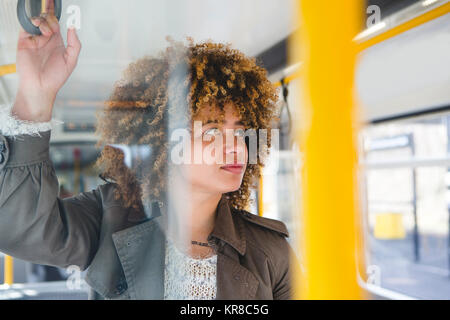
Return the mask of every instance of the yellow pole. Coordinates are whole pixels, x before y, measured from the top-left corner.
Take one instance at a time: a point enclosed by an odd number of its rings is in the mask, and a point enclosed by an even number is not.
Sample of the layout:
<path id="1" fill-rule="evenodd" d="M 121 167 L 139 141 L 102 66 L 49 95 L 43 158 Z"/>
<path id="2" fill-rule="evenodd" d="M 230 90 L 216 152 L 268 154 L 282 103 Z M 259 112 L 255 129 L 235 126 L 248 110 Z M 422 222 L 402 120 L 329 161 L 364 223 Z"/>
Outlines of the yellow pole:
<path id="1" fill-rule="evenodd" d="M 262 172 L 259 180 L 258 205 L 258 214 L 259 216 L 263 216 L 264 212 L 264 205 L 263 200 L 264 202 L 263 193 L 263 175 Z"/>
<path id="2" fill-rule="evenodd" d="M 11 285 L 13 284 L 13 275 L 14 277 L 13 268 L 13 259 L 11 256 L 5 255 L 4 258 L 5 259 L 4 264 L 4 284 Z"/>
<path id="3" fill-rule="evenodd" d="M 0 76 L 5 76 L 3 75 L 11 74 L 16 72 L 16 65 L 14 64 L 10 64 L 8 65 L 4 65 L 0 66 Z"/>
<path id="4" fill-rule="evenodd" d="M 303 299 L 362 299 L 362 293 L 357 280 L 361 254 L 357 255 L 360 221 L 357 199 L 357 171 L 356 114 L 354 106 L 354 77 L 357 46 L 352 40 L 362 28 L 362 0 L 330 1 L 322 1 L 304 0 L 297 2 L 300 25 L 299 31 L 294 37 L 290 47 L 290 58 L 303 62 L 301 80 L 301 101 L 296 138 L 304 157 L 301 175 L 302 192 L 298 215 L 300 222 L 299 247 L 302 253 L 304 271 L 295 278 L 295 297 Z"/>

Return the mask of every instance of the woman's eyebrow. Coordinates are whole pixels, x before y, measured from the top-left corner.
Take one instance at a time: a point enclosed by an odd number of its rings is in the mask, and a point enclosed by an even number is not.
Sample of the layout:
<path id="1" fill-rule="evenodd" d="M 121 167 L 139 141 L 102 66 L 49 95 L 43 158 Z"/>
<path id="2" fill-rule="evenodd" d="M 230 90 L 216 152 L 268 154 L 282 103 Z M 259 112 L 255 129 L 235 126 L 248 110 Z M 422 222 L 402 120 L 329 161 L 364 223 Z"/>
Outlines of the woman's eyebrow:
<path id="1" fill-rule="evenodd" d="M 203 123 L 203 125 L 207 125 L 211 123 L 212 123 L 216 124 L 220 122 L 221 123 L 225 123 L 228 121 L 220 121 L 216 119 L 212 120 L 207 120 L 207 121 Z M 238 125 L 245 126 L 245 125 L 242 120 L 239 120 L 234 122 L 234 125 Z"/>
<path id="2" fill-rule="evenodd" d="M 203 125 L 207 125 L 211 123 L 219 123 L 219 120 L 215 119 L 213 120 L 207 120 L 207 121 L 203 123 Z"/>

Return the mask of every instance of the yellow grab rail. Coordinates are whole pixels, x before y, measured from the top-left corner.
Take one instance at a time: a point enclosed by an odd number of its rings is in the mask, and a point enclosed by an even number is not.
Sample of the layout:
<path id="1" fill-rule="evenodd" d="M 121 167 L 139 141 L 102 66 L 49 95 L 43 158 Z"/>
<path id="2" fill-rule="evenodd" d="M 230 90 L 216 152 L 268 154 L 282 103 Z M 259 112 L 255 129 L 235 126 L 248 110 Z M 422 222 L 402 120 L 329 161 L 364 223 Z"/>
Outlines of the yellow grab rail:
<path id="1" fill-rule="evenodd" d="M 362 51 L 372 46 L 419 26 L 427 22 L 431 21 L 444 15 L 450 13 L 450 1 L 438 7 L 432 9 L 410 20 L 405 22 L 369 39 L 362 41 L 358 43 L 358 50 Z M 299 77 L 301 72 L 298 70 L 285 78 L 284 82 L 287 83 Z M 281 86 L 281 82 L 279 80 L 273 84 L 276 86 Z M 298 61 L 293 60 L 292 64 Z M 288 42 L 292 41 L 288 38 Z"/>
<path id="2" fill-rule="evenodd" d="M 6 65 L 0 66 L 0 76 L 5 76 L 3 75 L 11 74 L 16 72 L 16 65 L 14 64 L 8 64 L 10 65 Z"/>
<path id="3" fill-rule="evenodd" d="M 357 44 L 352 40 L 360 29 L 362 2 L 358 0 L 339 1 L 335 0 L 326 2 L 301 0 L 297 2 L 300 28 L 289 45 L 290 60 L 302 61 L 301 92 L 302 101 L 298 103 L 300 117 L 296 119 L 295 138 L 304 157 L 301 172 L 301 200 L 296 217 L 301 220 L 298 244 L 302 257 L 303 273 L 294 274 L 295 297 L 302 299 L 362 299 L 362 291 L 358 284 L 359 257 L 356 252 L 359 245 L 359 217 L 356 174 L 357 163 L 355 106 L 353 92 Z"/>
<path id="4" fill-rule="evenodd" d="M 11 285 L 13 284 L 14 271 L 13 270 L 13 259 L 11 256 L 5 255 L 4 258 L 5 259 L 4 264 L 4 284 Z"/>
<path id="5" fill-rule="evenodd" d="M 47 0 L 42 0 L 41 3 L 41 13 L 47 13 Z"/>
<path id="6" fill-rule="evenodd" d="M 450 12 L 450 2 L 449 2 L 442 5 L 424 13 L 412 19 L 407 21 L 384 32 L 378 35 L 359 43 L 358 48 L 361 51 L 376 44 L 398 35 L 404 32 L 414 28 L 420 25 L 435 19 Z"/>

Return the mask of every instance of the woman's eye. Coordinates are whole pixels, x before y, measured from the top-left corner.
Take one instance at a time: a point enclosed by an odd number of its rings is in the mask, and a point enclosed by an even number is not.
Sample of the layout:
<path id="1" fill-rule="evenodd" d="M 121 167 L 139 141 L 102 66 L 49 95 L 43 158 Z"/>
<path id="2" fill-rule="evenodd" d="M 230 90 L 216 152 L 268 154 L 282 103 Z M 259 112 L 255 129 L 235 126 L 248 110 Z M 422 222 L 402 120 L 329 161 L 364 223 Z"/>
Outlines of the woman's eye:
<path id="1" fill-rule="evenodd" d="M 204 135 L 213 136 L 219 136 L 221 133 L 219 129 L 217 128 L 209 128 L 211 129 L 207 129 L 204 133 Z"/>
<path id="2" fill-rule="evenodd" d="M 234 133 L 235 136 L 238 137 L 244 137 L 245 135 L 245 131 L 242 129 L 236 129 Z"/>

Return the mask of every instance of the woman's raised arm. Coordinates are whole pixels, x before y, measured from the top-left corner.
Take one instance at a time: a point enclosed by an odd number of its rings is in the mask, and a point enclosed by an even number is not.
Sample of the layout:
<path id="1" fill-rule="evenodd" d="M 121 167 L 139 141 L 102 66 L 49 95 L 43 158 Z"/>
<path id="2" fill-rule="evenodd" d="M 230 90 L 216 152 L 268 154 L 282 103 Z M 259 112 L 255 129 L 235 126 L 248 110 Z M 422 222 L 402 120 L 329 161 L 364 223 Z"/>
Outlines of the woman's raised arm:
<path id="1" fill-rule="evenodd" d="M 54 168 L 49 156 L 49 146 L 52 110 L 56 95 L 75 68 L 81 46 L 74 29 L 69 29 L 67 35 L 68 43 L 66 47 L 61 36 L 58 22 L 50 10 L 50 15 L 32 20 L 40 28 L 42 35 L 34 37 L 22 30 L 19 36 L 17 54 L 17 69 L 19 76 L 19 86 L 14 106 L 11 111 L 6 105 L 0 109 L 0 251 L 13 256 L 36 263 L 65 267 L 75 264 L 84 269 L 88 266 L 97 249 L 102 215 L 102 206 L 98 189 L 80 194 L 74 197 L 63 199 L 58 197 L 59 187 Z"/>

